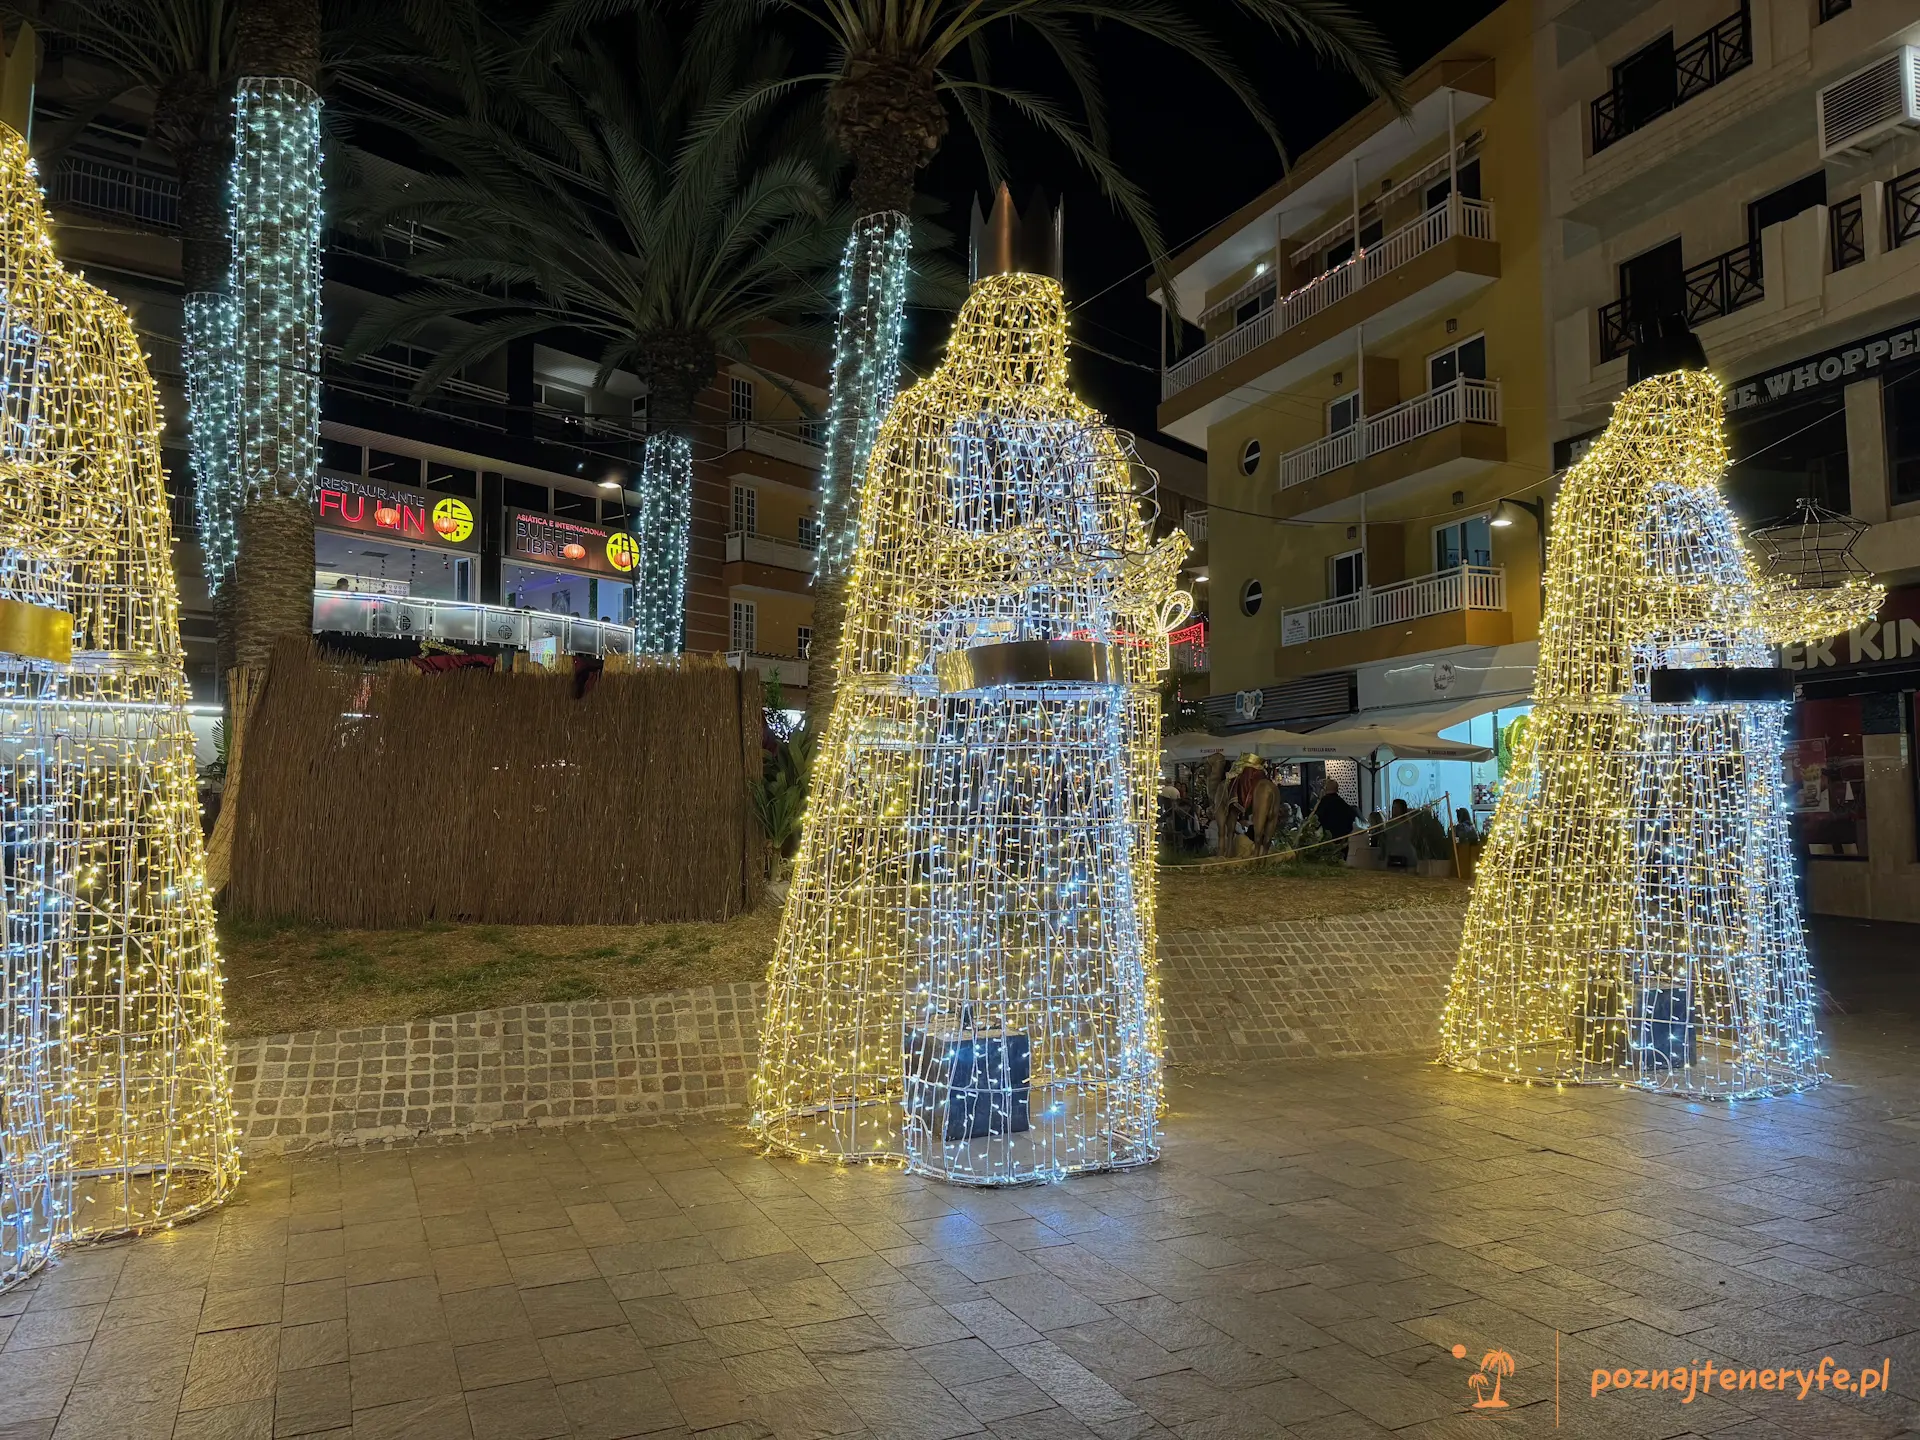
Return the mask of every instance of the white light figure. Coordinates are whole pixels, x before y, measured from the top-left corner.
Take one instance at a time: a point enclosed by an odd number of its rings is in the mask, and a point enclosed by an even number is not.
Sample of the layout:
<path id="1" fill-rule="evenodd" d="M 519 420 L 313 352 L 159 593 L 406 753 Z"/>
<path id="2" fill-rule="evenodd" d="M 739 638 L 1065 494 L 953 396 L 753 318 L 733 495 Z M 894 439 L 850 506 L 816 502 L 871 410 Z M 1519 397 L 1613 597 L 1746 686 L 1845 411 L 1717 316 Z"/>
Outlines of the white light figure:
<path id="1" fill-rule="evenodd" d="M 1744 546 L 1719 485 L 1727 465 L 1720 388 L 1688 335 L 1663 342 L 1683 368 L 1652 374 L 1626 390 L 1603 437 L 1569 474 L 1554 509 L 1534 705 L 1479 866 L 1442 1027 L 1442 1059 L 1454 1066 L 1532 1082 L 1632 1084 L 1692 1096 L 1731 1098 L 1800 1088 L 1821 1079 L 1813 988 L 1793 870 L 1781 771 L 1790 706 L 1771 668 L 1776 645 L 1834 634 L 1873 615 L 1883 592 L 1858 578 L 1827 589 L 1802 590 L 1763 573 Z M 1670 679 L 1687 701 L 1655 694 Z"/>
<path id="2" fill-rule="evenodd" d="M 944 364 L 895 403 L 874 446 L 851 573 L 836 704 L 814 768 L 807 823 L 771 974 L 753 1124 L 770 1143 L 796 1153 L 837 1158 L 904 1158 L 912 1169 L 971 1184 L 1031 1181 L 1146 1162 L 1157 1154 L 1161 1074 L 1154 964 L 1152 810 L 1159 749 L 1157 674 L 1168 665 L 1167 635 L 1192 604 L 1175 586 L 1185 535 L 1153 543 L 1124 443 L 1067 389 L 1064 308 L 1057 268 L 1058 223 L 1029 219 L 1022 237 L 1003 191 L 988 241 L 998 246 L 959 316 Z"/>
<path id="3" fill-rule="evenodd" d="M 0 467 L 0 905 L 4 909 L 5 1025 L 0 1030 L 0 1101 L 4 1101 L 0 1281 L 26 1273 L 60 1243 L 169 1225 L 218 1202 L 238 1177 L 210 900 L 204 885 L 200 826 L 154 387 L 128 315 L 113 299 L 65 269 L 56 256 L 23 131 L 31 97 L 33 40 L 24 26 L 0 86 Z"/>

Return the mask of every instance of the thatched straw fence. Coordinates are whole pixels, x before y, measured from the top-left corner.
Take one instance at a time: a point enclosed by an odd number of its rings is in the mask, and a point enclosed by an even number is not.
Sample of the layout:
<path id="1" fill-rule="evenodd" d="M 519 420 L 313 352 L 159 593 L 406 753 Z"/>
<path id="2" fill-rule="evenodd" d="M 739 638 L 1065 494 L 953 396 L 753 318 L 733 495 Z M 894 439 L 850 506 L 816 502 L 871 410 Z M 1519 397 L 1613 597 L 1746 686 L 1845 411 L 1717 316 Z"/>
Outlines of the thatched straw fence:
<path id="1" fill-rule="evenodd" d="M 425 676 L 406 663 L 375 666 L 333 661 L 294 641 L 278 650 L 246 724 L 246 776 L 237 801 L 227 912 L 242 919 L 293 919 L 358 928 L 413 926 L 429 921 L 610 924 L 725 918 L 755 904 L 764 875 L 764 845 L 747 799 L 746 778 L 759 771 L 761 694 L 756 676 L 701 659 L 602 672 L 584 692 L 573 675 L 469 670 Z"/>

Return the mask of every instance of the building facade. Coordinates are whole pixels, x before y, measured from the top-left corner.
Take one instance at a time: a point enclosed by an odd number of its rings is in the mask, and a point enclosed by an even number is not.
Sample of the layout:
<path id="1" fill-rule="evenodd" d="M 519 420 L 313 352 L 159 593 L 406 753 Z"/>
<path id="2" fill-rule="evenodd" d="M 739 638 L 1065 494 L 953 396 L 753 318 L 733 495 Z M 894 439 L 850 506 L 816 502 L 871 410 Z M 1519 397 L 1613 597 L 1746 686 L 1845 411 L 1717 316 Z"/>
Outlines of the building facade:
<path id="1" fill-rule="evenodd" d="M 438 348 L 428 339 L 349 360 L 345 340 L 372 303 L 406 285 L 405 262 L 436 238 L 416 230 L 370 238 L 330 232 L 325 260 L 322 453 L 315 493 L 315 630 L 372 653 L 409 653 L 422 639 L 546 659 L 632 653 L 633 548 L 625 541 L 646 430 L 646 393 L 634 375 L 617 373 L 597 384 L 594 358 L 533 340 L 512 343 L 417 399 L 412 392 Z M 771 342 L 754 348 L 750 364 L 723 365 L 696 404 L 685 646 L 779 678 L 790 706 L 804 705 L 816 484 L 822 453 L 812 418 L 825 407 L 823 362 Z M 203 735 L 218 707 L 215 621 L 201 563 L 184 422 L 177 181 L 145 134 L 148 117 L 138 103 L 106 113 L 42 169 L 62 255 L 127 304 L 146 344 L 166 415 L 165 452 L 189 672 Z M 46 120 L 100 78 L 85 53 L 50 45 L 39 91 Z"/>
<path id="2" fill-rule="evenodd" d="M 1888 605 L 1875 625 L 1782 655 L 1800 679 L 1795 750 L 1786 777 L 1814 912 L 1920 921 L 1920 851 L 1916 851 L 1915 692 L 1920 686 L 1920 264 L 1920 14 L 1909 0 L 1542 0 L 1535 49 L 1548 180 L 1544 289 L 1554 380 L 1551 432 L 1562 464 L 1601 426 L 1626 382 L 1626 349 L 1646 317 L 1674 309 L 1686 314 L 1727 390 L 1731 500 L 1745 523 L 1762 528 L 1809 500 L 1866 526 L 1852 553 L 1890 587 Z"/>
<path id="3" fill-rule="evenodd" d="M 1477 721 L 1490 728 L 1529 691 L 1539 612 L 1541 538 L 1535 510 L 1551 469 L 1546 328 L 1540 311 L 1543 179 L 1532 77 L 1534 23 L 1520 2 L 1496 12 L 1407 79 L 1408 117 L 1375 103 L 1296 161 L 1287 175 L 1172 261 L 1179 317 L 1205 337 L 1165 359 L 1160 429 L 1208 452 L 1211 720 L 1215 729 L 1306 728 L 1347 717 L 1434 730 Z M 1473 777 L 1395 765 L 1352 798 L 1382 805 L 1391 796 L 1472 803 Z"/>

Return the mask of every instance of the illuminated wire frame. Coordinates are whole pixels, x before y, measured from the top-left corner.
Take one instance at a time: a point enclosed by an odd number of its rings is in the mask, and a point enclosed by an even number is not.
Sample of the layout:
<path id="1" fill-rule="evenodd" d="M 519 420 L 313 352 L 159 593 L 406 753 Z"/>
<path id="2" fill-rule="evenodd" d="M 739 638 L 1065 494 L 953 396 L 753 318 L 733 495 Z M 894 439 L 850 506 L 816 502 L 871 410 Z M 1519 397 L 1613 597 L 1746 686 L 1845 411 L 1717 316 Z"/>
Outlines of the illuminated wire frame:
<path id="1" fill-rule="evenodd" d="M 73 662 L 59 667 L 0 652 L 0 819 L 7 851 L 4 884 L 7 1019 L 1 1031 L 6 1195 L 0 1198 L 0 1274 L 18 1276 L 64 1239 L 89 1239 L 174 1222 L 219 1201 L 237 1176 L 211 906 L 202 875 L 201 837 L 154 388 L 129 318 L 118 304 L 59 265 L 24 140 L 0 127 L 0 260 L 7 278 L 0 330 L 0 599 L 57 607 L 72 616 Z"/>
<path id="2" fill-rule="evenodd" d="M 903 1159 L 917 1171 L 975 1184 L 1028 1181 L 1146 1162 L 1157 1154 L 1162 1052 L 1155 976 L 1152 810 L 1158 764 L 1158 673 L 1168 666 L 1167 634 L 1192 606 L 1176 586 L 1185 535 L 1154 544 L 1130 480 L 1131 450 L 1067 389 L 1065 315 L 1058 281 L 1030 274 L 994 274 L 975 284 L 938 371 L 898 399 L 880 431 L 867 477 L 840 654 L 842 682 L 813 772 L 807 823 L 772 965 L 752 1124 L 771 1145 L 806 1156 Z M 988 657 L 1018 655 L 1024 650 L 1092 666 L 1072 678 L 997 673 Z"/>
<path id="3" fill-rule="evenodd" d="M 1769 571 L 1804 589 L 1829 589 L 1850 581 L 1870 578 L 1865 566 L 1852 553 L 1854 546 L 1869 528 L 1865 523 L 1830 509 L 1809 498 L 1802 498 L 1787 514 L 1747 533 L 1752 546 L 1765 558 Z"/>
<path id="4" fill-rule="evenodd" d="M 908 286 L 911 231 L 909 218 L 901 212 L 888 211 L 862 217 L 854 226 L 843 252 L 838 281 L 836 330 L 821 477 L 821 516 L 844 515 L 845 525 L 823 529 L 815 546 L 815 574 L 823 578 L 845 569 L 853 554 L 860 504 L 859 485 L 868 472 L 869 460 L 880 425 L 894 402 L 899 380 L 903 320 Z"/>
<path id="5" fill-rule="evenodd" d="M 1442 1024 L 1442 1059 L 1456 1067 L 1530 1081 L 1630 1084 L 1693 1096 L 1731 1098 L 1804 1087 L 1821 1079 L 1814 996 L 1795 885 L 1781 777 L 1788 704 L 1651 702 L 1650 675 L 1655 668 L 1770 667 L 1776 645 L 1833 635 L 1873 615 L 1883 592 L 1862 578 L 1807 591 L 1760 572 L 1718 487 L 1727 462 L 1719 385 L 1706 371 L 1680 370 L 1635 383 L 1619 401 L 1607 432 L 1568 477 L 1554 511 L 1533 709 L 1482 855 Z"/>
<path id="6" fill-rule="evenodd" d="M 632 526 L 639 552 L 634 597 L 635 644 L 640 654 L 678 654 L 684 649 L 686 584 L 692 478 L 690 444 L 684 436 L 661 432 L 647 437 L 639 490 L 639 507 Z"/>
<path id="7" fill-rule="evenodd" d="M 246 505 L 267 498 L 306 500 L 315 476 L 320 425 L 322 180 L 321 171 L 321 100 L 311 88 L 290 78 L 242 78 L 235 96 L 235 150 L 230 194 L 232 245 L 233 361 L 238 369 L 230 381 L 238 433 L 238 499 Z"/>
<path id="8" fill-rule="evenodd" d="M 237 516 L 238 506 L 234 470 L 235 396 L 233 392 L 234 307 L 227 294 L 200 291 L 182 298 L 182 346 L 186 376 L 189 459 L 194 485 L 195 512 L 205 580 L 210 594 L 218 594 L 231 574 L 238 552 Z"/>

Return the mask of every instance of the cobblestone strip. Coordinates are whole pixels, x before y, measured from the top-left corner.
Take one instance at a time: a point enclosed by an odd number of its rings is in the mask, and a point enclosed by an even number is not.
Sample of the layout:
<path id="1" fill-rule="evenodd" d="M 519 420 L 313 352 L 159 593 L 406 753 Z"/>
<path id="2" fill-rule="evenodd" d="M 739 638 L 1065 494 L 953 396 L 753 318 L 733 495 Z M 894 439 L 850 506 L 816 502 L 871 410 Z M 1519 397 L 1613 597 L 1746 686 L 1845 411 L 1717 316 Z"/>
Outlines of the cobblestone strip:
<path id="1" fill-rule="evenodd" d="M 675 1117 L 740 1107 L 747 1099 L 765 987 L 744 982 L 625 1000 L 514 1006 L 398 1025 L 295 1034 L 241 1042 L 233 1047 L 236 1107 L 245 1152 L 262 1155 L 414 1137 L 573 1123 L 636 1113 Z M 1169 1062 L 1196 1065 L 1430 1050 L 1464 912 L 1445 906 L 1163 936 L 1161 969 Z"/>

